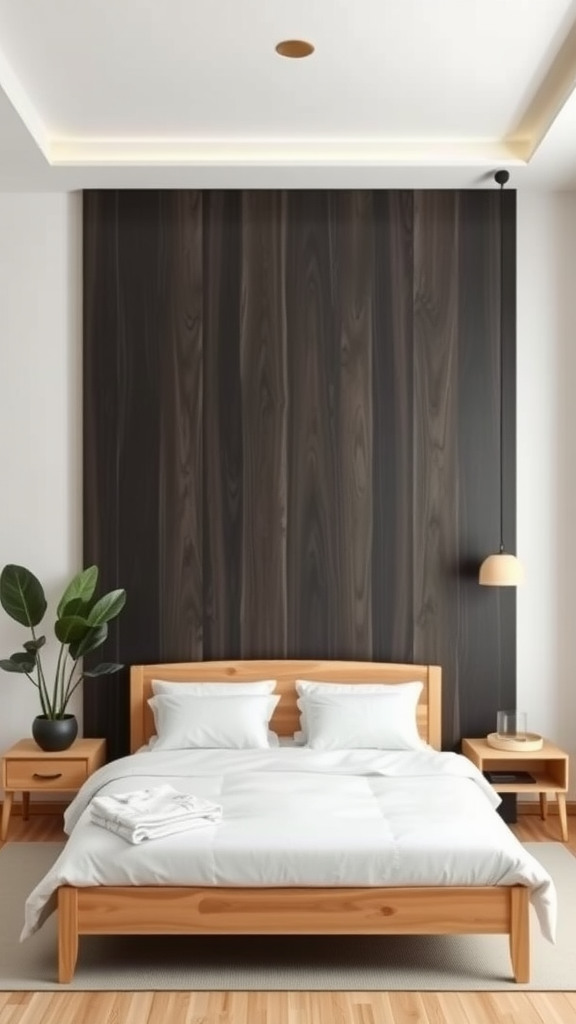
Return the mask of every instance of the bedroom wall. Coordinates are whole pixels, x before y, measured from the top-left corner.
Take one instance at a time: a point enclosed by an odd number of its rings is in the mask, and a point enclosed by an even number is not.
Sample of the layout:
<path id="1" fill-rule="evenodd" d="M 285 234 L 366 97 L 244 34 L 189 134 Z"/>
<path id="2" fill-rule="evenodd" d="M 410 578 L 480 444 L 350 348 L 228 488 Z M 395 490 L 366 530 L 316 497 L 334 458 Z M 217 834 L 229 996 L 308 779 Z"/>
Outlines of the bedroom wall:
<path id="1" fill-rule="evenodd" d="M 2 496 L 0 502 L 0 567 L 9 562 L 24 563 L 40 577 L 52 606 L 68 576 L 81 566 L 81 198 L 80 194 L 0 194 L 0 477 Z M 0 750 L 30 733 L 31 720 L 40 710 L 35 689 L 27 679 L 0 672 Z M 0 610 L 0 655 L 7 658 L 29 635 Z M 55 642 L 47 649 L 46 666 L 54 665 Z M 82 707 L 79 693 L 73 708 L 82 720 Z"/>
<path id="2" fill-rule="evenodd" d="M 527 580 L 517 595 L 518 704 L 528 710 L 531 727 L 555 738 L 572 753 L 572 799 L 576 799 L 576 743 L 574 730 L 576 693 L 572 669 L 572 635 L 576 612 L 576 594 L 573 588 L 575 499 L 572 449 L 576 423 L 570 383 L 575 379 L 574 348 L 576 253 L 576 194 L 518 193 L 518 294 L 517 391 L 518 474 L 517 509 L 518 549 L 526 566 Z M 29 558 L 55 591 L 61 581 L 81 563 L 81 493 L 78 485 L 80 428 L 81 361 L 72 326 L 82 300 L 78 257 L 81 210 L 78 196 L 0 194 L 0 381 L 11 380 L 0 401 L 0 479 L 22 477 L 25 467 L 35 465 L 41 493 L 51 495 L 39 502 L 22 498 L 0 501 L 0 561 Z M 35 693 L 19 681 L 1 674 L 0 749 L 29 732 L 30 717 L 36 713 Z M 13 398 L 22 392 L 24 378 L 29 399 L 45 402 L 43 419 L 35 428 L 29 417 L 26 430 L 13 431 Z M 10 651 L 21 635 L 4 616 L 0 616 L 0 652 Z"/>
<path id="3" fill-rule="evenodd" d="M 129 601 L 109 644 L 108 657 L 125 662 L 247 657 L 301 656 L 439 662 L 444 671 L 444 741 L 449 748 L 464 734 L 482 734 L 494 726 L 496 708 L 515 702 L 515 593 L 477 586 L 477 565 L 499 540 L 498 440 L 499 194 L 492 190 L 469 192 L 98 192 L 85 194 L 85 377 L 85 559 L 102 565 L 106 586 L 125 585 Z M 506 192 L 505 201 L 505 510 L 507 542 L 514 548 L 515 516 L 515 192 Z M 110 752 L 121 753 L 127 742 L 126 689 L 114 682 L 84 686 L 87 730 L 108 737 Z"/>
<path id="4" fill-rule="evenodd" d="M 576 688 L 574 674 L 574 624 L 576 620 L 576 589 L 573 582 L 576 563 L 576 478 L 574 454 L 576 423 L 574 396 L 576 365 L 576 194 L 518 193 L 518 266 L 517 381 L 518 407 L 517 499 L 518 551 L 526 567 L 526 582 L 518 591 L 517 677 L 518 706 L 528 711 L 529 728 L 551 738 L 571 753 L 571 796 L 576 799 Z"/>

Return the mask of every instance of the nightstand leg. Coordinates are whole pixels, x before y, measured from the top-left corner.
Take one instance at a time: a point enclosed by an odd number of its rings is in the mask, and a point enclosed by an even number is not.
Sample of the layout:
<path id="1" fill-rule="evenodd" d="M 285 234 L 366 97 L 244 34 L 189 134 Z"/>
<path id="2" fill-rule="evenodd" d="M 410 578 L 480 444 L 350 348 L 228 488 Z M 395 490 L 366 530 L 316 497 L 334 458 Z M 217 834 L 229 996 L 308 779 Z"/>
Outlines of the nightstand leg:
<path id="1" fill-rule="evenodd" d="M 540 800 L 540 811 L 542 820 L 546 820 L 547 816 L 548 808 L 548 797 L 546 792 L 542 792 L 539 794 Z"/>
<path id="2" fill-rule="evenodd" d="M 568 840 L 568 825 L 567 820 L 566 797 L 566 793 L 557 793 L 558 808 L 560 820 L 562 840 L 566 843 Z"/>
<path id="3" fill-rule="evenodd" d="M 1 841 L 5 841 L 7 837 L 13 799 L 13 792 L 5 790 L 2 814 L 0 837 Z"/>
<path id="4" fill-rule="evenodd" d="M 23 820 L 27 821 L 29 817 L 30 792 L 22 792 L 22 814 Z"/>

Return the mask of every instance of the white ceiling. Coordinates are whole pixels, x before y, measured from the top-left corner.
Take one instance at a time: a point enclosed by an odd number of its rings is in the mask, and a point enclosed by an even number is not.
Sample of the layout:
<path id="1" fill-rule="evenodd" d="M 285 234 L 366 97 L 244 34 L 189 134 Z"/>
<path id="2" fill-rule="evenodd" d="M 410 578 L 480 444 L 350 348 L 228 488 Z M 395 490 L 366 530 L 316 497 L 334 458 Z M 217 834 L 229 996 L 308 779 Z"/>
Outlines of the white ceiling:
<path id="1" fill-rule="evenodd" d="M 96 187 L 485 187 L 497 167 L 509 167 L 512 187 L 576 189 L 576 0 L 71 0 L 0 0 L 0 190 L 59 190 Z M 305 60 L 279 58 L 274 48 L 279 39 L 310 39 L 316 52 Z"/>

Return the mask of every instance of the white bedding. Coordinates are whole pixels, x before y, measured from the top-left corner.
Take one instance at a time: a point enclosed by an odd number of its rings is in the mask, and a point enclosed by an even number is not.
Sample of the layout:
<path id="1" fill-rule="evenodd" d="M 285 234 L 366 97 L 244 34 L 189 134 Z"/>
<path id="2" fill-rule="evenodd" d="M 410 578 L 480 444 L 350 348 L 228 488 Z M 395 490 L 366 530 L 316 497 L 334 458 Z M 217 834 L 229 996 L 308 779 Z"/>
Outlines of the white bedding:
<path id="1" fill-rule="evenodd" d="M 107 764 L 87 781 L 65 813 L 65 828 L 69 838 L 60 857 L 27 899 L 22 940 L 32 934 L 55 908 L 55 892 L 60 885 L 115 885 L 362 886 L 527 884 L 545 937 L 554 940 L 556 904 L 553 882 L 539 862 L 526 851 L 494 810 L 500 800 L 477 769 L 463 756 L 426 749 L 418 752 L 385 752 L 369 750 L 318 752 L 309 748 L 282 747 L 265 750 L 227 750 L 145 751 Z M 89 805 L 93 797 L 157 784 L 159 780 L 222 805 L 224 818 L 219 825 L 134 845 L 90 822 Z"/>

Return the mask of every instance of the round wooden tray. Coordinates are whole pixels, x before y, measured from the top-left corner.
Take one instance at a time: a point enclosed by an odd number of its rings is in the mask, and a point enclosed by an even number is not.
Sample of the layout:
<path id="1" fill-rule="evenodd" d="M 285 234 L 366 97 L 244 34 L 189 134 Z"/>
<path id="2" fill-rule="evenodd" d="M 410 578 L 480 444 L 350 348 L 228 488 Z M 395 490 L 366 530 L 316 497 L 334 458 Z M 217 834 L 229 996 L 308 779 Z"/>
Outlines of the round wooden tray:
<path id="1" fill-rule="evenodd" d="M 520 752 L 527 752 L 540 750 L 543 746 L 543 739 L 540 735 L 533 733 L 527 733 L 525 738 L 505 737 L 501 736 L 497 733 L 491 733 L 486 738 L 488 745 L 493 748 L 505 751 Z"/>

